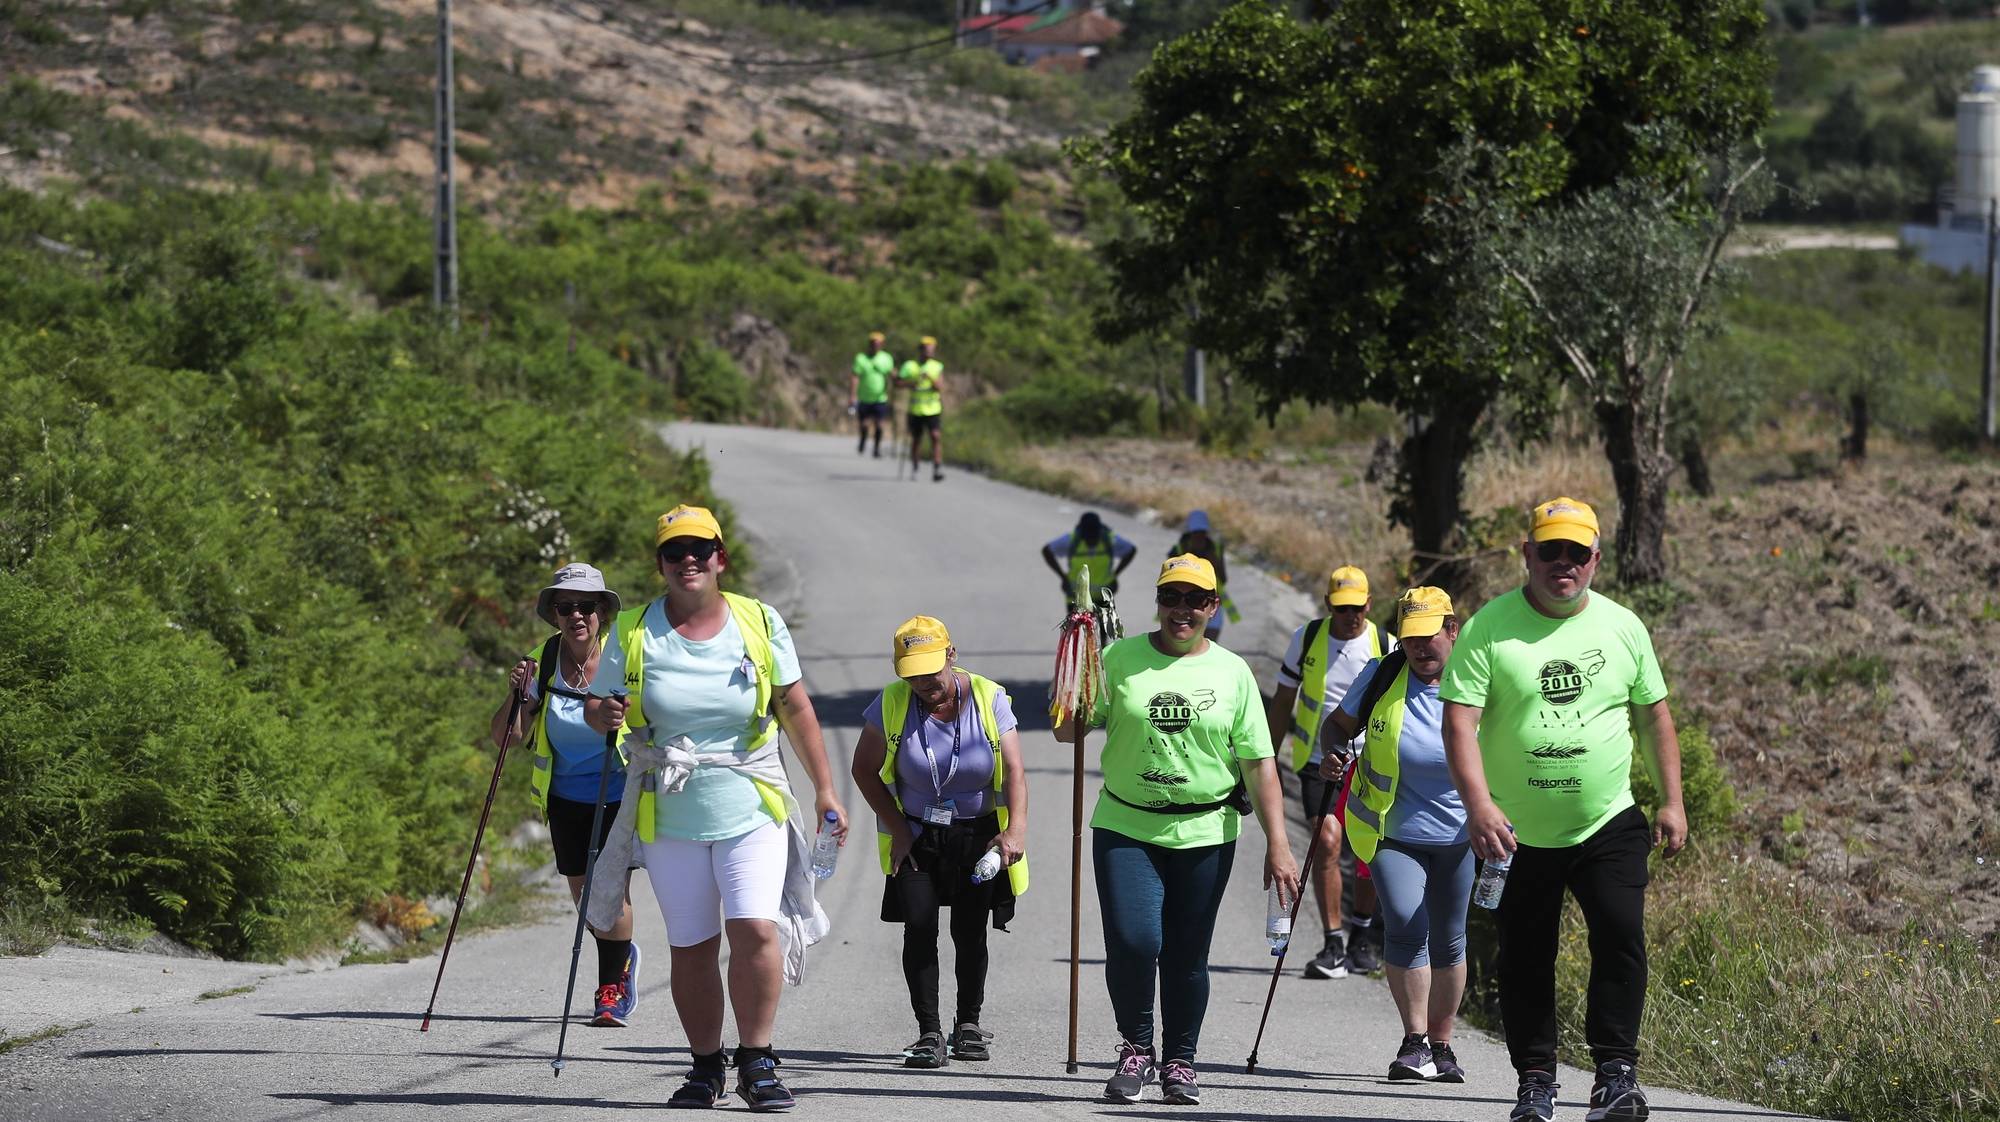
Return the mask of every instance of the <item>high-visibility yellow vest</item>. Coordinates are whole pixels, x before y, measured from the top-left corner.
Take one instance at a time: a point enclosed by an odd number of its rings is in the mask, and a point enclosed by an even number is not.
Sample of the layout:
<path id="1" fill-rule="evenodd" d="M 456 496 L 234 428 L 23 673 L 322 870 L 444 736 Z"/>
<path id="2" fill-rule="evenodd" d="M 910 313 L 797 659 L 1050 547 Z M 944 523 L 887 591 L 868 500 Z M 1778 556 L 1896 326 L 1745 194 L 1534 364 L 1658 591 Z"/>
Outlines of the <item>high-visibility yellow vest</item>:
<path id="1" fill-rule="evenodd" d="M 1008 808 L 1000 801 L 1004 788 L 1005 768 L 993 705 L 1000 688 L 997 683 L 954 666 L 953 673 L 965 673 L 970 680 L 975 708 L 981 728 L 991 746 L 994 760 L 993 789 L 996 794 L 995 813 L 1001 829 L 1006 830 L 1009 819 Z M 897 792 L 896 761 L 912 691 L 908 683 L 899 679 L 884 688 L 882 712 L 886 754 L 878 776 L 888 789 L 900 813 L 902 804 Z M 1029 883 L 1026 855 L 1006 869 L 1014 896 L 1025 894 Z M 895 872 L 892 863 L 892 837 L 878 828 L 878 847 L 883 874 L 893 877 Z"/>
<path id="2" fill-rule="evenodd" d="M 530 741 L 531 757 L 530 788 L 532 805 L 546 818 L 552 778 L 553 751 L 548 736 L 547 727 L 550 682 L 553 677 L 560 639 L 559 635 L 550 638 L 541 649 L 538 670 L 539 694 L 537 708 L 530 725 Z M 621 727 L 617 733 L 616 744 L 620 754 L 620 765 L 624 765 L 623 744 L 627 731 Z M 598 643 L 601 650 L 610 637 L 610 631 L 600 631 Z"/>
<path id="3" fill-rule="evenodd" d="M 1303 638 L 1300 669 L 1300 681 L 1290 735 L 1293 747 L 1293 770 L 1302 769 L 1310 758 L 1321 728 L 1326 688 L 1325 677 L 1330 648 L 1330 616 L 1309 621 Z M 1371 621 L 1364 621 L 1366 635 L 1370 642 L 1372 657 L 1379 659 L 1384 656 L 1384 646 L 1380 632 Z"/>
<path id="4" fill-rule="evenodd" d="M 936 416 L 941 414 L 942 408 L 940 387 L 944 368 L 941 362 L 935 359 L 920 361 L 911 358 L 904 365 L 900 374 L 901 379 L 912 381 L 909 413 L 914 416 Z"/>
<path id="5" fill-rule="evenodd" d="M 1345 804 L 1344 823 L 1356 856 L 1363 861 L 1373 861 L 1385 828 L 1385 819 L 1394 803 L 1400 768 L 1400 739 L 1404 721 L 1410 670 L 1405 661 L 1391 686 L 1379 696 L 1369 715 L 1352 789 Z"/>
<path id="6" fill-rule="evenodd" d="M 767 609 L 760 601 L 728 592 L 722 594 L 743 638 L 746 657 L 756 670 L 755 701 L 747 733 L 746 751 L 761 748 L 776 734 L 776 722 L 771 712 L 776 670 Z M 644 663 L 643 618 L 651 603 L 620 612 L 616 625 L 625 661 L 624 686 L 630 697 L 625 726 L 627 730 L 646 725 L 643 708 Z M 649 773 L 643 778 L 636 822 L 639 840 L 650 843 L 655 837 L 657 801 L 657 775 Z M 765 807 L 778 823 L 788 818 L 782 793 L 753 778 Z"/>
<path id="7" fill-rule="evenodd" d="M 1109 586 L 1113 575 L 1113 552 L 1115 537 L 1109 527 L 1103 527 L 1098 543 L 1092 545 L 1084 543 L 1082 538 L 1073 532 L 1070 543 L 1068 581 L 1073 590 L 1078 584 L 1078 578 L 1081 573 L 1088 572 L 1092 589 Z"/>

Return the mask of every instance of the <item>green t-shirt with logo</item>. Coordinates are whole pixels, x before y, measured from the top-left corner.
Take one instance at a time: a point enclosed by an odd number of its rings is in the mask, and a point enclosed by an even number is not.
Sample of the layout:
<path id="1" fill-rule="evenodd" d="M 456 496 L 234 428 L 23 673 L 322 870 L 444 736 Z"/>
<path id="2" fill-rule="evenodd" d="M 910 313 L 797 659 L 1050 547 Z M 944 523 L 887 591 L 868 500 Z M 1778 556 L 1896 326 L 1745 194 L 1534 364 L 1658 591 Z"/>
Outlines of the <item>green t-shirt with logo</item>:
<path id="1" fill-rule="evenodd" d="M 1170 849 L 1218 845 L 1237 838 L 1241 814 L 1228 807 L 1188 814 L 1162 814 L 1127 805 L 1117 800 L 1149 806 L 1208 803 L 1227 798 L 1239 783 L 1241 762 L 1271 757 L 1273 750 L 1255 677 L 1242 657 L 1211 642 L 1203 653 L 1176 658 L 1160 653 L 1145 634 L 1113 642 L 1103 653 L 1105 688 L 1092 714 L 1092 725 L 1106 728 L 1100 763 L 1105 786 L 1096 803 L 1090 825 Z"/>
<path id="2" fill-rule="evenodd" d="M 1525 845 L 1554 848 L 1578 844 L 1634 803 L 1629 778 L 1634 743 L 1629 706 L 1655 704 L 1669 693 L 1646 627 L 1631 611 L 1593 590 L 1582 612 L 1561 621 L 1542 615 L 1518 588 L 1485 605 L 1469 620 L 1454 646 L 1441 678 L 1441 699 L 1482 708 L 1478 736 L 1485 773 L 1493 797 Z"/>
<path id="3" fill-rule="evenodd" d="M 888 383 L 895 371 L 894 361 L 887 351 L 878 349 L 873 355 L 862 352 L 855 354 L 853 362 L 853 372 L 857 380 L 855 399 L 858 404 L 872 404 L 883 403 L 888 400 Z"/>

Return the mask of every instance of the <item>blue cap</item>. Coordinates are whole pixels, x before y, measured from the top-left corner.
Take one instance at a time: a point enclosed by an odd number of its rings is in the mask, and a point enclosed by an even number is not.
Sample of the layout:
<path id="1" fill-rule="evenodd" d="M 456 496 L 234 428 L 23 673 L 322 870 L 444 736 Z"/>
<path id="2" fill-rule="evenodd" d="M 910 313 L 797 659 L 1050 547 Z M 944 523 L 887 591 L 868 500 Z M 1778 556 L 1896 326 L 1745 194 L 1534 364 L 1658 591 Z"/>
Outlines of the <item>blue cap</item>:
<path id="1" fill-rule="evenodd" d="M 1184 533 L 1205 532 L 1210 530 L 1209 520 L 1205 511 L 1197 509 L 1190 512 L 1187 516 L 1184 528 Z"/>

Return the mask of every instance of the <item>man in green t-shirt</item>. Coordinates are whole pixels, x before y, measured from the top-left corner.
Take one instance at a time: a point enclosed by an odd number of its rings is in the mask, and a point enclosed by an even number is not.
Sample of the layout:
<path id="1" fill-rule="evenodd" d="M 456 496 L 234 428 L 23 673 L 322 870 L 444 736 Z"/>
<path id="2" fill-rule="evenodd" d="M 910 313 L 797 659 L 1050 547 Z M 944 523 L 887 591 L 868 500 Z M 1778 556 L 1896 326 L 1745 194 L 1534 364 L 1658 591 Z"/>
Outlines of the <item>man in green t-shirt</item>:
<path id="1" fill-rule="evenodd" d="M 856 417 L 860 439 L 856 454 L 867 451 L 872 428 L 874 458 L 881 458 L 880 442 L 885 421 L 890 419 L 889 392 L 890 379 L 894 376 L 895 367 L 892 357 L 883 347 L 886 340 L 883 332 L 871 332 L 868 337 L 866 349 L 853 357 L 850 393 L 852 410 Z"/>
<path id="2" fill-rule="evenodd" d="M 942 440 L 941 429 L 943 364 L 935 358 L 936 340 L 925 335 L 920 341 L 918 357 L 905 362 L 898 374 L 899 381 L 906 384 L 910 391 L 908 415 L 912 477 L 913 481 L 921 462 L 919 443 L 926 432 L 930 437 L 934 481 L 942 481 Z"/>
<path id="3" fill-rule="evenodd" d="M 1588 927 L 1591 962 L 1585 1030 L 1597 1069 L 1586 1119 L 1635 1122 L 1648 1114 L 1635 1074 L 1647 968 L 1642 916 L 1648 852 L 1661 843 L 1670 857 L 1687 842 L 1678 744 L 1661 669 L 1644 624 L 1628 609 L 1589 589 L 1601 559 L 1598 518 L 1587 504 L 1563 496 L 1536 506 L 1523 548 L 1528 583 L 1487 604 L 1466 624 L 1444 670 L 1441 686 L 1447 759 L 1466 808 L 1471 845 L 1483 861 L 1513 856 L 1497 911 L 1503 1028 L 1520 1084 L 1512 1120 L 1547 1120 L 1553 1115 L 1557 1045 L 1555 963 L 1565 887 L 1577 899 Z M 1636 746 L 1662 795 L 1652 827 L 1635 804 L 1628 778 Z"/>

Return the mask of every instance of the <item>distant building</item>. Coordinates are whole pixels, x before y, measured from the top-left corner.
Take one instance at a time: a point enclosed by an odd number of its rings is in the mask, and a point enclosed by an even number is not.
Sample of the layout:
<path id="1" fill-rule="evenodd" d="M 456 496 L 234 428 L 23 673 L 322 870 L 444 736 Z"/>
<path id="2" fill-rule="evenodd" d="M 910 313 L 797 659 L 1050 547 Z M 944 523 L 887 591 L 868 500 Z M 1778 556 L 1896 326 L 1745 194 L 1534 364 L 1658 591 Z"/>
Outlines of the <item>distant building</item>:
<path id="1" fill-rule="evenodd" d="M 959 26 L 964 46 L 989 48 L 998 52 L 1010 63 L 1044 70 L 1079 71 L 1092 64 L 1104 47 L 1122 33 L 1125 25 L 1095 8 L 1076 5 L 1060 0 L 1052 7 L 1036 0 L 980 0 L 982 13 L 962 20 Z"/>
<path id="2" fill-rule="evenodd" d="M 1941 194 L 1936 226 L 1904 225 L 1900 237 L 1903 244 L 1915 250 L 1926 262 L 1955 271 L 1982 270 L 1985 266 L 1988 219 L 2000 197 L 2000 66 L 1986 65 L 1973 69 L 1968 90 L 1957 101 L 1956 179 L 1954 188 Z"/>

